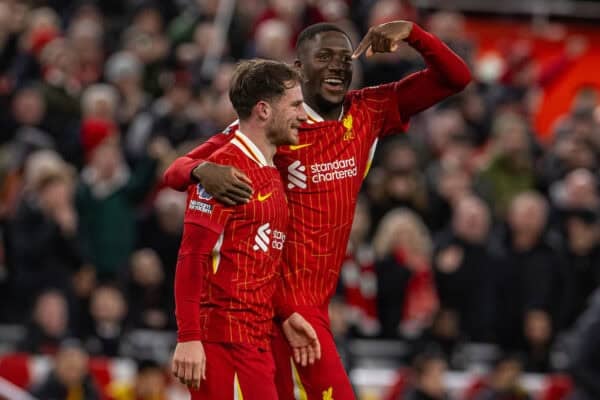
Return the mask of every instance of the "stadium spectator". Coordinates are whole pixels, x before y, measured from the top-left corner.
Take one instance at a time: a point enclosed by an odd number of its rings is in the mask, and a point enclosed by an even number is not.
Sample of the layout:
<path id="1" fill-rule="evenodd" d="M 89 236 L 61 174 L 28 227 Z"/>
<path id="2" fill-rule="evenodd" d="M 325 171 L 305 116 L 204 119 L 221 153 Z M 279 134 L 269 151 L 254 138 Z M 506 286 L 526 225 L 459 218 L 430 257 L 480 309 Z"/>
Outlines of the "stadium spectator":
<path id="1" fill-rule="evenodd" d="M 549 367 L 549 346 L 563 306 L 564 296 L 560 250 L 560 244 L 554 236 L 546 231 L 548 212 L 548 203 L 538 192 L 525 192 L 515 197 L 509 207 L 507 221 L 509 229 L 504 238 L 501 258 L 496 265 L 493 275 L 495 291 L 494 295 L 496 320 L 494 331 L 500 344 L 510 350 L 519 350 L 528 352 L 525 362 L 525 370 L 546 371 Z"/>
<path id="2" fill-rule="evenodd" d="M 32 390 L 32 394 L 40 399 L 76 399 L 97 400 L 101 398 L 98 390 L 88 372 L 88 355 L 77 340 L 73 339 L 65 339 L 61 344 L 60 348 L 54 359 L 54 368 L 47 378 Z"/>
<path id="3" fill-rule="evenodd" d="M 375 266 L 377 275 L 377 306 L 383 337 L 394 338 L 402 337 L 410 339 L 417 338 L 432 322 L 439 305 L 431 264 L 432 243 L 428 230 L 419 217 L 414 212 L 407 209 L 395 209 L 386 214 L 378 228 L 373 241 L 377 261 Z"/>
<path id="4" fill-rule="evenodd" d="M 168 328 L 174 329 L 175 325 L 172 315 L 173 303 L 173 292 L 172 287 L 173 279 L 168 279 L 166 274 L 174 270 L 174 266 L 166 270 L 157 254 L 152 248 L 139 249 L 131 255 L 130 267 L 124 293 L 126 297 L 129 311 L 129 322 L 133 328 L 141 328 L 162 330 Z"/>
<path id="5" fill-rule="evenodd" d="M 449 229 L 441 233 L 435 240 L 434 267 L 437 288 L 442 306 L 445 310 L 452 311 L 451 315 L 455 317 L 459 330 L 468 340 L 477 342 L 488 341 L 491 337 L 491 308 L 492 304 L 490 296 L 492 282 L 490 278 L 492 269 L 493 257 L 488 244 L 491 228 L 491 216 L 486 204 L 477 197 L 466 195 L 456 202 L 451 225 Z"/>
<path id="6" fill-rule="evenodd" d="M 33 318 L 27 327 L 26 335 L 18 346 L 21 351 L 38 354 L 54 355 L 58 350 L 62 341 L 67 338 L 70 332 L 69 324 L 71 323 L 69 316 L 69 310 L 66 297 L 60 291 L 53 289 L 49 289 L 38 296 L 35 303 L 32 314 Z"/>
<path id="7" fill-rule="evenodd" d="M 96 288 L 91 295 L 89 309 L 90 316 L 89 323 L 81 326 L 79 334 L 85 347 L 89 354 L 98 356 L 103 355 L 111 357 L 115 357 L 119 355 L 121 338 L 124 336 L 126 328 L 125 324 L 128 306 L 122 292 L 117 287 L 108 285 L 101 285 Z"/>

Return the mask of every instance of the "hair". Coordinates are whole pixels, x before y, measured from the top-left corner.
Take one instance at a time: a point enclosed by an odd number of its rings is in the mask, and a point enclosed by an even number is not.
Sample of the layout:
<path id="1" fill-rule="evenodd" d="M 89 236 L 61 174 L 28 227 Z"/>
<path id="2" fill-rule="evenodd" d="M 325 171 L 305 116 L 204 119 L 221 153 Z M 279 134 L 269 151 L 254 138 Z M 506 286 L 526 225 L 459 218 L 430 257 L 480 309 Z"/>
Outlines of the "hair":
<path id="1" fill-rule="evenodd" d="M 343 34 L 351 41 L 349 36 L 343 29 L 336 25 L 331 23 L 318 23 L 309 26 L 302 31 L 299 35 L 296 42 L 296 51 L 301 47 L 303 43 L 312 39 L 318 34 L 324 32 L 328 32 L 332 31 L 339 32 Z"/>
<path id="2" fill-rule="evenodd" d="M 240 119 L 247 119 L 251 114 L 253 107 L 260 101 L 272 101 L 282 96 L 286 89 L 289 89 L 302 82 L 302 78 L 299 70 L 287 64 L 275 61 L 258 59 L 241 61 L 236 67 L 233 73 L 229 93 L 229 97 L 232 104 Z"/>
<path id="3" fill-rule="evenodd" d="M 406 208 L 396 208 L 388 212 L 381 221 L 375 234 L 373 241 L 374 250 L 377 258 L 382 259 L 389 255 L 397 245 L 401 245 L 409 251 L 418 253 L 425 256 L 430 256 L 433 247 L 431 237 L 427 228 L 418 214 L 411 210 Z M 400 236 L 399 232 L 404 232 L 406 236 Z M 399 242 L 402 240 L 406 242 Z"/>

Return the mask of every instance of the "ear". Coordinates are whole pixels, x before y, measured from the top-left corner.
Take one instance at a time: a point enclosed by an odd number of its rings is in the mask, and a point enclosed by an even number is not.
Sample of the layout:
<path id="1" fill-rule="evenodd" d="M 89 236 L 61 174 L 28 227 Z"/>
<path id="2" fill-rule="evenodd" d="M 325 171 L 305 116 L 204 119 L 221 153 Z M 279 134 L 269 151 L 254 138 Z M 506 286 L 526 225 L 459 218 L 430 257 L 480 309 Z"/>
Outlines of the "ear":
<path id="1" fill-rule="evenodd" d="M 302 61 L 301 63 L 300 59 L 296 59 L 294 62 L 294 66 L 299 69 L 303 68 L 302 67 Z"/>
<path id="2" fill-rule="evenodd" d="M 272 108 L 270 104 L 266 101 L 259 101 L 256 105 L 255 107 L 256 113 L 258 117 L 261 121 L 267 121 L 271 116 L 272 112 Z"/>

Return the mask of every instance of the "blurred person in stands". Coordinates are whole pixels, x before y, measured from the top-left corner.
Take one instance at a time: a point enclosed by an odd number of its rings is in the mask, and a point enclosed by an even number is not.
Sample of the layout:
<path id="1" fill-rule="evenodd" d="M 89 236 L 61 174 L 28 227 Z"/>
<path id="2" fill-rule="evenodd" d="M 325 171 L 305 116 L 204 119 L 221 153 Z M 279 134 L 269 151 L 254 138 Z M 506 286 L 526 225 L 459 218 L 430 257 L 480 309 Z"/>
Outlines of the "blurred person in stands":
<path id="1" fill-rule="evenodd" d="M 19 36 L 15 38 L 13 58 L 10 62 L 10 70 L 7 75 L 8 84 L 9 89 L 23 85 L 39 78 L 43 76 L 42 62 L 42 52 L 47 45 L 61 34 L 60 19 L 57 13 L 49 7 L 45 7 L 33 8 L 20 2 L 16 2 L 17 4 L 10 6 L 10 13 L 11 21 L 18 27 L 16 32 Z"/>
<path id="2" fill-rule="evenodd" d="M 460 327 L 459 331 L 470 341 L 481 342 L 491 340 L 491 327 L 492 304 L 489 298 L 493 257 L 488 244 L 491 227 L 491 216 L 487 205 L 478 197 L 471 195 L 466 195 L 455 202 L 451 226 L 436 237 L 434 255 L 434 266 L 436 286 L 439 294 L 441 306 L 444 310 L 451 310 L 450 316 L 457 318 L 456 324 Z"/>
<path id="3" fill-rule="evenodd" d="M 429 350 L 421 354 L 417 355 L 412 363 L 412 373 L 414 374 L 412 380 L 408 385 L 404 392 L 397 400 L 450 400 L 445 381 L 445 375 L 447 371 L 447 365 L 442 355 L 435 351 Z"/>
<path id="4" fill-rule="evenodd" d="M 79 77 L 82 85 L 85 86 L 98 82 L 102 78 L 104 59 L 104 28 L 102 25 L 100 15 L 95 18 L 90 17 L 90 11 L 87 13 L 81 13 L 71 20 L 66 33 L 69 43 L 73 50 L 78 54 L 79 68 Z"/>
<path id="5" fill-rule="evenodd" d="M 552 185 L 557 181 L 564 178 L 570 172 L 576 169 L 581 168 L 587 169 L 591 171 L 597 171 L 600 164 L 600 152 L 595 149 L 593 142 L 586 138 L 577 137 L 573 134 L 559 136 L 543 157 L 541 167 L 542 185 L 549 190 L 552 197 Z"/>
<path id="6" fill-rule="evenodd" d="M 140 5 L 133 15 L 129 25 L 126 30 L 122 33 L 121 40 L 123 44 L 122 49 L 127 51 L 131 51 L 143 64 L 144 70 L 142 79 L 144 91 L 154 96 L 158 96 L 162 94 L 161 75 L 164 70 L 169 51 L 169 42 L 164 32 L 164 26 L 163 15 L 160 10 L 157 3 L 148 2 Z"/>
<path id="7" fill-rule="evenodd" d="M 566 271 L 569 287 L 569 307 L 565 316 L 564 327 L 568 327 L 584 310 L 591 294 L 600 284 L 600 196 L 598 189 L 598 182 L 595 176 L 591 171 L 584 169 L 577 169 L 568 174 L 563 180 L 556 183 L 552 188 L 551 195 L 554 205 L 555 216 L 565 237 Z"/>
<path id="8" fill-rule="evenodd" d="M 165 268 L 156 252 L 152 248 L 139 249 L 132 254 L 125 290 L 129 312 L 129 322 L 133 328 L 152 329 L 158 329 L 175 328 L 172 316 L 173 303 L 172 278 L 167 278 Z"/>
<path id="9" fill-rule="evenodd" d="M 19 351 L 35 354 L 53 355 L 58 351 L 60 344 L 70 333 L 70 319 L 69 310 L 66 297 L 61 291 L 54 289 L 50 289 L 41 293 L 37 298 L 32 313 L 32 320 L 27 326 L 27 330 L 24 338 L 18 345 Z"/>
<path id="10" fill-rule="evenodd" d="M 116 119 L 122 132 L 127 132 L 135 117 L 149 107 L 151 100 L 149 94 L 145 92 L 141 84 L 143 70 L 143 66 L 139 59 L 131 52 L 121 51 L 115 53 L 106 61 L 104 73 L 107 81 L 116 87 L 119 93 L 119 99 L 117 109 Z"/>
<path id="11" fill-rule="evenodd" d="M 164 270 L 165 277 L 167 282 L 172 282 L 173 280 L 178 251 L 181 240 L 183 228 L 183 218 L 186 206 L 185 195 L 169 188 L 163 188 L 156 195 L 153 208 L 139 220 L 137 229 L 139 233 L 137 247 L 138 249 L 149 248 L 154 250 L 158 256 Z"/>
<path id="12" fill-rule="evenodd" d="M 525 192 L 516 196 L 510 204 L 507 217 L 508 230 L 502 238 L 502 245 L 500 258 L 494 266 L 493 277 L 494 281 L 495 325 L 494 331 L 499 344 L 509 351 L 526 351 L 525 368 L 529 371 L 545 372 L 549 367 L 549 346 L 559 324 L 565 304 L 565 283 L 560 238 L 547 230 L 548 214 L 548 204 L 545 198 L 536 192 Z"/>
<path id="13" fill-rule="evenodd" d="M 55 38 L 42 48 L 41 60 L 43 75 L 43 81 L 41 85 L 41 89 L 46 101 L 50 129 L 60 143 L 65 146 L 70 145 L 75 138 L 66 135 L 65 128 L 73 125 L 80 116 L 80 108 L 79 99 L 82 89 L 82 84 L 80 80 L 80 71 L 79 56 L 73 49 L 65 38 Z"/>
<path id="14" fill-rule="evenodd" d="M 438 296 L 436 291 L 431 263 L 432 242 L 428 230 L 419 216 L 409 209 L 395 209 L 386 214 L 379 225 L 373 241 L 377 261 L 375 265 L 377 276 L 377 308 L 383 336 L 389 338 L 418 339 L 431 324 L 439 306 Z"/>
<path id="15" fill-rule="evenodd" d="M 98 278 L 103 281 L 115 280 L 120 273 L 125 268 L 136 242 L 135 209 L 141 203 L 154 184 L 159 161 L 170 152 L 170 146 L 161 138 L 152 139 L 144 157 L 136 165 L 132 172 L 125 161 L 117 128 L 111 120 L 95 118 L 85 120 L 81 129 L 81 137 L 86 163 L 81 173 L 81 179 L 76 195 L 76 203 L 80 218 L 80 233 L 87 253 L 96 268 Z"/>
<path id="16" fill-rule="evenodd" d="M 178 70 L 166 75 L 164 87 L 166 93 L 154 101 L 146 111 L 138 115 L 133 121 L 125 136 L 125 147 L 129 158 L 136 161 L 144 156 L 148 145 L 154 139 L 158 137 L 166 139 L 170 146 L 176 147 L 186 142 L 200 139 L 202 133 L 190 106 L 193 96 L 191 76 L 189 72 L 184 70 Z"/>
<path id="17" fill-rule="evenodd" d="M 364 62 L 363 83 L 366 87 L 396 81 L 401 79 L 408 74 L 421 68 L 421 62 L 417 54 L 408 47 L 400 47 L 397 52 L 390 53 L 376 54 Z M 379 1 L 374 2 L 371 8 L 366 22 L 368 26 L 376 26 L 388 22 L 400 19 L 408 19 L 411 13 L 400 1 L 390 0 Z"/>
<path id="18" fill-rule="evenodd" d="M 373 247 L 368 239 L 371 228 L 371 218 L 369 214 L 369 203 L 366 197 L 359 197 L 357 203 L 349 239 L 346 257 L 341 267 L 340 278 L 336 291 L 338 295 L 345 305 L 336 305 L 336 309 L 340 311 L 340 317 L 344 319 L 351 330 L 353 336 L 362 336 L 371 337 L 379 334 L 380 328 L 377 311 L 376 295 L 377 291 L 377 278 L 375 268 L 375 255 Z"/>
<path id="19" fill-rule="evenodd" d="M 460 92 L 471 80 L 470 72 L 462 60 L 435 37 L 409 21 L 399 20 L 371 28 L 354 51 L 348 34 L 334 24 L 316 24 L 306 29 L 298 38 L 296 66 L 300 68 L 305 77 L 302 88 L 309 120 L 301 128 L 301 147 L 282 147 L 275 159 L 282 176 L 287 179 L 286 191 L 291 212 L 290 245 L 284 249 L 284 262 L 290 273 L 285 279 L 285 297 L 291 308 L 301 309 L 319 331 L 318 335 L 324 349 L 324 357 L 312 366 L 296 369 L 309 396 L 320 396 L 331 387 L 337 397 L 354 398 L 349 380 L 337 356 L 327 317 L 328 304 L 337 284 L 351 226 L 356 199 L 378 140 L 392 134 L 406 131 L 411 117 L 453 94 Z M 227 204 L 244 204 L 253 193 L 239 171 L 205 162 L 205 158 L 231 139 L 234 135 L 216 135 L 210 140 L 174 162 L 165 175 L 165 181 L 172 189 L 183 190 L 198 180 L 217 200 Z M 365 52 L 367 56 L 397 51 L 406 42 L 425 58 L 427 68 L 393 83 L 349 92 L 353 68 L 352 61 Z M 277 359 L 277 381 L 281 397 L 290 397 L 294 389 L 293 366 L 290 362 L 291 350 L 280 331 L 273 341 L 282 351 L 274 353 Z M 313 204 L 331 204 L 336 206 L 324 209 Z M 229 131 L 237 129 L 235 123 Z"/>
<path id="20" fill-rule="evenodd" d="M 2 133 L 2 139 L 0 143 L 14 139 L 19 140 L 26 134 L 32 134 L 27 131 L 35 131 L 37 135 L 44 136 L 46 140 L 53 142 L 54 140 L 49 134 L 46 129 L 46 105 L 45 100 L 39 88 L 32 85 L 30 86 L 24 86 L 18 89 L 14 94 L 12 101 L 11 112 L 6 123 L 5 129 Z"/>
<path id="21" fill-rule="evenodd" d="M 268 0 L 267 6 L 255 21 L 253 35 L 256 40 L 256 33 L 262 24 L 272 19 L 278 19 L 283 21 L 292 31 L 288 45 L 290 49 L 293 49 L 297 39 L 303 29 L 312 24 L 325 21 L 325 18 L 317 7 L 306 0 Z"/>
<path id="22" fill-rule="evenodd" d="M 0 215 L 13 215 L 22 191 L 24 167 L 26 160 L 30 154 L 38 150 L 47 149 L 54 149 L 56 144 L 54 138 L 46 129 L 46 105 L 39 88 L 32 86 L 24 86 L 15 92 L 13 97 L 9 115 L 4 123 L 0 139 L 0 181 Z"/>
<path id="23" fill-rule="evenodd" d="M 491 206 L 495 215 L 501 217 L 505 215 L 509 205 L 517 194 L 535 188 L 536 180 L 531 142 L 526 121 L 519 115 L 512 113 L 502 113 L 495 116 L 492 128 L 493 141 L 491 158 L 486 166 L 480 171 L 476 182 L 478 190 Z"/>
<path id="24" fill-rule="evenodd" d="M 291 27 L 281 20 L 277 19 L 271 19 L 264 22 L 258 26 L 255 36 L 255 53 L 257 57 L 282 61 L 287 62 L 293 61 L 294 55 L 289 45 L 291 36 Z"/>
<path id="25" fill-rule="evenodd" d="M 532 398 L 520 384 L 520 380 L 522 376 L 523 364 L 522 360 L 518 356 L 511 354 L 505 354 L 496 361 L 491 372 L 486 379 L 484 385 L 472 398 L 472 400 L 531 400 Z"/>
<path id="26" fill-rule="evenodd" d="M 35 296 L 43 289 L 49 287 L 58 287 L 66 293 L 71 293 L 72 285 L 71 279 L 79 272 L 85 269 L 85 260 L 81 240 L 78 234 L 79 220 L 74 203 L 74 171 L 54 151 L 44 150 L 29 156 L 25 169 L 24 188 L 22 199 L 13 217 L 8 221 L 7 236 L 7 254 L 11 268 L 13 295 L 22 300 L 22 293 L 29 293 Z M 17 302 L 15 306 L 28 308 L 31 304 L 27 300 Z M 21 313 L 22 318 L 26 313 Z"/>
<path id="27" fill-rule="evenodd" d="M 91 319 L 80 321 L 82 324 L 79 334 L 87 351 L 93 355 L 100 356 L 115 357 L 119 356 L 121 339 L 124 334 L 126 329 L 125 325 L 128 308 L 124 295 L 116 286 L 104 285 L 100 285 L 94 289 L 91 295 L 89 309 Z"/>
<path id="28" fill-rule="evenodd" d="M 474 151 L 473 143 L 464 135 L 456 135 L 450 138 L 447 149 L 438 161 L 431 162 L 425 171 L 428 190 L 428 207 L 427 211 L 428 225 L 434 233 L 446 229 L 458 201 L 466 195 L 471 194 L 473 188 L 471 162 Z"/>
<path id="29" fill-rule="evenodd" d="M 594 400 L 600 397 L 600 289 L 596 288 L 594 292 L 590 297 L 589 305 L 584 312 L 577 320 L 571 330 L 565 335 L 566 353 L 568 357 L 568 366 L 567 371 L 574 383 L 574 389 L 572 394 L 567 398 L 570 400 Z"/>
<path id="30" fill-rule="evenodd" d="M 385 143 L 380 166 L 374 168 L 372 176 L 367 178 L 369 200 L 371 204 L 370 214 L 371 214 L 373 228 L 377 226 L 386 213 L 397 207 L 406 207 L 416 212 L 423 217 L 427 209 L 427 193 L 424 176 L 420 173 L 418 153 L 415 148 L 404 138 L 395 138 Z"/>
<path id="31" fill-rule="evenodd" d="M 76 339 L 67 339 L 62 342 L 59 350 L 54 359 L 54 367 L 47 378 L 32 390 L 32 395 L 39 399 L 58 400 L 96 400 L 100 399 L 100 393 L 89 374 L 88 367 L 88 363 L 89 359 L 88 355 Z"/>

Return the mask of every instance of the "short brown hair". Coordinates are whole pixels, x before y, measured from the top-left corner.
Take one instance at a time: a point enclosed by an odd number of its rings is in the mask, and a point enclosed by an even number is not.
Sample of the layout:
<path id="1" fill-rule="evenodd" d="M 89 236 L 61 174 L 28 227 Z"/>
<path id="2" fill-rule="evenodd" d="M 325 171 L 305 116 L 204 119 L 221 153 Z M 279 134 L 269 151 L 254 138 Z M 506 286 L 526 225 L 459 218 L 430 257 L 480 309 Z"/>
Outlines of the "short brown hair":
<path id="1" fill-rule="evenodd" d="M 301 75 L 298 69 L 284 63 L 270 60 L 255 59 L 241 61 L 235 68 L 231 81 L 229 93 L 230 100 L 240 119 L 245 119 L 250 116 L 253 108 L 259 101 L 271 101 L 283 95 L 286 89 L 290 89 L 301 82 Z"/>

